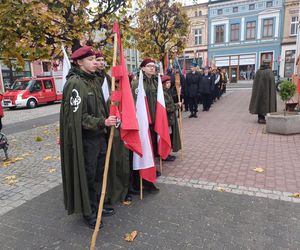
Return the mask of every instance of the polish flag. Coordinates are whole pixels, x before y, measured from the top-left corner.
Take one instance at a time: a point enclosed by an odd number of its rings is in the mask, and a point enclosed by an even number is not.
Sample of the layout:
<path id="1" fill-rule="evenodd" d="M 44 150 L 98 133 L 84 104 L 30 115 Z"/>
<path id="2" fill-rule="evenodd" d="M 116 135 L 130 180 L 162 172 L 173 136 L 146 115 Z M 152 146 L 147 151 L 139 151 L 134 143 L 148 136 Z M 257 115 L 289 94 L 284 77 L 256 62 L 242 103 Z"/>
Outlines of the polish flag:
<path id="1" fill-rule="evenodd" d="M 139 131 L 143 154 L 141 156 L 133 152 L 133 170 L 140 170 L 140 176 L 144 179 L 150 182 L 156 182 L 156 168 L 154 160 L 152 145 L 151 137 L 150 133 L 148 116 L 147 101 L 143 84 L 143 74 L 140 70 L 139 79 L 138 92 L 137 96 L 136 107 L 136 114 L 138 122 L 139 127 Z"/>
<path id="2" fill-rule="evenodd" d="M 157 99 L 156 106 L 156 113 L 154 130 L 155 130 L 157 134 L 158 144 L 158 153 L 161 157 L 162 159 L 166 159 L 170 153 L 171 151 L 171 142 L 170 138 L 168 120 L 167 113 L 165 105 L 164 95 L 163 90 L 161 78 L 159 75 L 158 78 Z"/>

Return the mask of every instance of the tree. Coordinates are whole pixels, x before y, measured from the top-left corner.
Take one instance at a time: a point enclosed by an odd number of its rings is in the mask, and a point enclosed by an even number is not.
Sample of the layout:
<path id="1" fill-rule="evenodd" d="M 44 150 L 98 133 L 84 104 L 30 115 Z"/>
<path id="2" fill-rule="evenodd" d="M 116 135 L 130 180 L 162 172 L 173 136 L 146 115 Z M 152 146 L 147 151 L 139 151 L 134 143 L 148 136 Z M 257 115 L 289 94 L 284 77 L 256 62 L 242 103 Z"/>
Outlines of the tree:
<path id="1" fill-rule="evenodd" d="M 127 10 L 131 5 L 131 1 L 125 0 L 93 0 L 92 7 L 89 0 L 7 0 L 1 2 L 0 15 L 0 57 L 5 59 L 8 63 L 10 58 L 16 58 L 19 65 L 24 66 L 24 59 L 34 60 L 41 59 L 54 59 L 61 56 L 61 45 L 62 43 L 73 51 L 83 44 L 88 44 L 103 48 L 106 45 L 112 42 L 112 29 L 113 21 L 119 19 L 120 26 L 124 28 L 129 26 L 130 18 L 120 18 L 125 16 Z M 101 39 L 95 36 L 102 35 Z"/>
<path id="2" fill-rule="evenodd" d="M 137 47 L 144 57 L 150 57 L 162 61 L 167 53 L 173 58 L 175 52 L 176 53 L 181 54 L 186 45 L 185 38 L 188 33 L 189 20 L 185 12 L 182 7 L 182 4 L 168 0 L 151 0 L 146 3 L 145 7 L 141 8 L 137 15 L 137 24 L 138 26 L 135 33 L 135 38 L 137 42 Z"/>

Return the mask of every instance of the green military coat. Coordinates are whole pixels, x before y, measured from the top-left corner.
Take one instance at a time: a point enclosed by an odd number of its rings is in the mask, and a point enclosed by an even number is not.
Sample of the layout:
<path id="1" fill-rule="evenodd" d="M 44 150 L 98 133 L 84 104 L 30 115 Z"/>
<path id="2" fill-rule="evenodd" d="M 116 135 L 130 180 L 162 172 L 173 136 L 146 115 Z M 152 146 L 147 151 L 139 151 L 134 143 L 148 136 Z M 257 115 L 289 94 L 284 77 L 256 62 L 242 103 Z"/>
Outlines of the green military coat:
<path id="1" fill-rule="evenodd" d="M 164 88 L 164 96 L 165 102 L 168 118 L 169 127 L 171 127 L 171 130 L 172 132 L 170 136 L 171 138 L 172 148 L 173 152 L 178 152 L 181 148 L 181 141 L 180 134 L 177 117 L 176 114 L 176 110 L 178 110 L 178 106 L 174 103 L 173 99 L 169 91 L 170 90 L 168 90 Z"/>
<path id="2" fill-rule="evenodd" d="M 268 69 L 261 69 L 256 72 L 255 78 L 253 83 L 251 101 L 250 100 L 249 110 L 251 114 L 256 114 L 265 115 L 268 113 L 272 112 L 276 112 L 277 108 L 276 89 L 274 76 L 272 70 Z"/>
<path id="3" fill-rule="evenodd" d="M 105 107 L 103 104 L 103 98 L 97 87 L 96 79 L 94 74 L 89 74 L 82 71 L 76 67 L 72 67 L 67 77 L 67 81 L 64 88 L 60 112 L 60 141 L 61 161 L 64 201 L 65 207 L 69 214 L 76 212 L 81 212 L 87 216 L 92 213 L 89 198 L 88 187 L 84 163 L 83 145 L 82 138 L 82 128 L 95 136 L 106 132 L 105 123 Z"/>

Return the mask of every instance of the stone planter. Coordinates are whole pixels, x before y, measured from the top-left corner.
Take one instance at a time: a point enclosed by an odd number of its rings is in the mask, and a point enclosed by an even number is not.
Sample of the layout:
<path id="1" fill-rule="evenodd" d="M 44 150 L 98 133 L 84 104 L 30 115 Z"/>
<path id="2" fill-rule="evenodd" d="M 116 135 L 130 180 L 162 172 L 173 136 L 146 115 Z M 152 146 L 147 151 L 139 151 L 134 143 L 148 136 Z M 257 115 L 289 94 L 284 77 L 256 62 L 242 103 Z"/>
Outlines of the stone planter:
<path id="1" fill-rule="evenodd" d="M 296 112 L 286 112 L 285 116 L 283 112 L 274 112 L 276 113 L 271 113 L 267 114 L 266 119 L 266 130 L 268 133 L 283 134 L 283 135 L 296 134 L 300 133 L 300 113 Z"/>

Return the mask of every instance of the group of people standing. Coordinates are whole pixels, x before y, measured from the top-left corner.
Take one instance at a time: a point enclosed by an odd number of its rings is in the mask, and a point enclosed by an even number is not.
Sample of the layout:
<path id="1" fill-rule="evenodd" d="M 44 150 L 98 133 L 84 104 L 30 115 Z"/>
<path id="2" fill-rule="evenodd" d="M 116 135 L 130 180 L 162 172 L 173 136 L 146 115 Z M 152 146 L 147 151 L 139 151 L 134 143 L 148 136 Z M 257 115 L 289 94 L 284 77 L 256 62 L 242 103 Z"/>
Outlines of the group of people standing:
<path id="1" fill-rule="evenodd" d="M 220 99 L 221 95 L 226 92 L 226 85 L 228 81 L 228 77 L 225 69 L 217 68 L 205 67 L 202 72 L 198 70 L 197 64 L 192 63 L 191 72 L 186 75 L 184 91 L 183 95 L 184 95 L 185 110 L 190 112 L 189 118 L 197 118 L 198 108 L 198 103 L 203 104 L 203 111 L 209 111 L 212 104 L 218 99 Z"/>
<path id="2" fill-rule="evenodd" d="M 84 46 L 73 52 L 71 57 L 73 61 L 64 87 L 60 115 L 60 137 L 61 159 L 64 199 L 65 207 L 69 214 L 82 213 L 85 221 L 90 228 L 95 228 L 102 185 L 105 159 L 110 128 L 116 126 L 111 156 L 105 200 L 105 207 L 102 212 L 102 216 L 109 216 L 114 214 L 114 209 L 106 206 L 116 202 L 131 201 L 134 194 L 140 194 L 139 171 L 132 171 L 133 153 L 125 147 L 124 142 L 120 139 L 119 127 L 117 127 L 117 117 L 109 114 L 109 106 L 110 100 L 105 98 L 104 87 L 107 83 L 110 93 L 111 77 L 104 71 L 105 65 L 105 58 L 101 52 L 96 52 L 89 46 Z M 155 124 L 158 78 L 154 60 L 147 58 L 142 61 L 140 67 L 143 73 L 143 83 L 149 111 L 151 140 L 154 158 L 158 156 L 157 145 L 157 135 L 154 130 Z M 162 80 L 171 141 L 174 153 L 181 149 L 181 144 L 176 112 L 182 103 L 174 101 L 169 91 L 171 84 L 170 76 L 163 76 Z M 160 191 L 153 183 L 143 180 L 143 190 L 154 195 Z M 130 76 L 133 97 L 136 101 L 138 91 L 138 79 L 134 79 Z M 170 154 L 165 160 L 174 161 L 176 157 Z M 161 175 L 157 170 L 157 176 Z"/>

